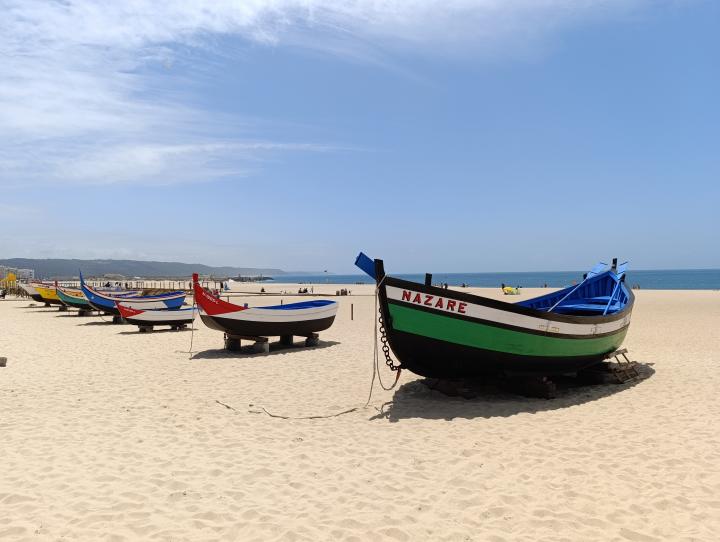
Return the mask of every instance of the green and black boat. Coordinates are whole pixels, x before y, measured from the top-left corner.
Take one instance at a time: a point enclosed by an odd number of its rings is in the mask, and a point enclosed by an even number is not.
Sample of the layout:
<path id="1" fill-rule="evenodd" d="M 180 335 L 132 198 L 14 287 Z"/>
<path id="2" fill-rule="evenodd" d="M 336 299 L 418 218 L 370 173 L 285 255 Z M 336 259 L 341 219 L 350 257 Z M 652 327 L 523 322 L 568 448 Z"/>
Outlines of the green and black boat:
<path id="1" fill-rule="evenodd" d="M 57 295 L 61 302 L 67 306 L 73 308 L 75 308 L 86 311 L 91 311 L 95 310 L 89 303 L 87 299 L 83 294 L 81 290 L 73 288 L 66 288 L 58 286 L 56 288 Z"/>
<path id="2" fill-rule="evenodd" d="M 448 379 L 479 376 L 485 374 L 510 373 L 546 376 L 573 373 L 601 362 L 622 344 L 629 327 L 634 297 L 624 283 L 626 264 L 599 264 L 585 276 L 580 284 L 522 302 L 512 303 L 433 286 L 428 273 L 424 284 L 385 275 L 383 260 L 372 260 L 361 253 L 356 261 L 357 265 L 376 280 L 382 331 L 400 366 L 422 376 Z"/>

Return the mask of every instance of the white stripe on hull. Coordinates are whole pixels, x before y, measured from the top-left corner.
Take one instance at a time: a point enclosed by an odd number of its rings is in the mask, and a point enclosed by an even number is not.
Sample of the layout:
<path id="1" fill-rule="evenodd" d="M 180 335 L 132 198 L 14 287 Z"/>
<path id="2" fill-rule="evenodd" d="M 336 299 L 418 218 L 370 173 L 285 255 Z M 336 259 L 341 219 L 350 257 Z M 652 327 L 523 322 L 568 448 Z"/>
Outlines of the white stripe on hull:
<path id="1" fill-rule="evenodd" d="M 133 297 L 125 297 L 108 295 L 96 290 L 91 290 L 94 295 L 103 300 L 113 303 L 117 301 L 126 304 L 126 301 L 130 302 L 130 300 L 137 300 Z M 181 293 L 174 295 L 165 297 L 149 296 L 142 296 L 136 299 L 146 299 L 146 302 L 159 301 L 170 301 L 186 297 L 186 293 Z"/>
<path id="2" fill-rule="evenodd" d="M 272 309 L 250 308 L 240 311 L 212 315 L 212 317 L 235 320 L 239 321 L 277 323 L 288 322 L 295 322 L 317 320 L 328 318 L 335 316 L 337 312 L 337 303 L 321 307 L 314 307 L 303 309 Z M 202 309 L 200 314 L 206 314 Z"/>
<path id="3" fill-rule="evenodd" d="M 162 324 L 165 322 L 174 322 L 183 321 L 192 322 L 198 310 L 186 309 L 188 310 L 163 310 L 159 311 L 151 310 L 130 317 L 128 318 L 134 321 L 139 321 L 146 322 L 150 324 Z M 127 307 L 128 303 L 122 303 L 123 307 Z"/>
<path id="4" fill-rule="evenodd" d="M 615 332 L 629 324 L 630 314 L 618 320 L 600 324 L 593 324 L 562 322 L 525 315 L 461 301 L 454 299 L 451 295 L 445 296 L 439 296 L 433 295 L 431 300 L 427 299 L 428 294 L 391 286 L 387 286 L 386 290 L 388 299 L 402 302 L 412 306 L 417 306 L 431 309 L 438 314 L 458 314 L 469 317 L 532 330 L 539 330 L 551 333 L 570 335 L 591 335 Z M 447 299 L 455 301 L 453 310 L 447 310 Z M 444 300 L 441 307 L 434 307 L 440 299 Z M 411 301 L 420 295 L 420 303 Z M 410 292 L 410 301 L 407 300 L 407 291 Z M 405 300 L 402 292 L 406 292 Z M 430 305 L 424 305 L 427 301 Z M 462 310 L 459 305 L 463 305 Z"/>
<path id="5" fill-rule="evenodd" d="M 128 298 L 123 300 L 122 301 L 123 306 L 134 309 L 139 310 L 168 309 L 167 305 L 162 301 L 152 300 L 154 301 L 145 301 L 133 300 L 132 298 Z"/>

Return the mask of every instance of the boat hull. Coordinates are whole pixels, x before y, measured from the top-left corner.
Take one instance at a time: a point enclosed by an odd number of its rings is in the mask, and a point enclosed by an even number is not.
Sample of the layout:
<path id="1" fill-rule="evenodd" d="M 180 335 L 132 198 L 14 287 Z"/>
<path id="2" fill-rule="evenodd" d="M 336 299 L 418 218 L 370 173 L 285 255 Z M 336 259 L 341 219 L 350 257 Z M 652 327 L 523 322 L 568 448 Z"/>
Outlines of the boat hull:
<path id="1" fill-rule="evenodd" d="M 210 328 L 233 335 L 254 337 L 295 335 L 296 336 L 308 336 L 330 328 L 334 321 L 335 314 L 327 317 L 301 321 L 272 322 L 248 320 L 240 320 L 219 316 L 212 316 L 201 313 L 201 319 Z"/>
<path id="2" fill-rule="evenodd" d="M 37 291 L 32 285 L 20 283 L 19 285 L 30 297 L 32 299 L 37 302 L 44 302 L 41 295 Z"/>
<path id="3" fill-rule="evenodd" d="M 481 376 L 485 374 L 510 373 L 539 374 L 547 375 L 572 373 L 602 361 L 607 353 L 615 350 L 622 344 L 626 331 L 604 338 L 599 344 L 591 345 L 574 344 L 562 346 L 574 351 L 588 349 L 588 353 L 559 356 L 540 355 L 541 351 L 535 351 L 533 355 L 523 354 L 461 344 L 455 342 L 413 333 L 394 330 L 391 347 L 395 355 L 401 362 L 403 367 L 419 375 L 436 378 L 455 378 Z M 519 344 L 526 342 L 527 337 L 522 337 L 519 333 Z M 534 350 L 528 346 L 527 351 Z M 570 339 L 574 342 L 583 341 Z"/>
<path id="4" fill-rule="evenodd" d="M 385 276 L 379 291 L 380 304 L 389 345 L 403 367 L 422 376 L 438 378 L 477 377 L 485 374 L 516 373 L 548 375 L 572 373 L 599 362 L 622 344 L 630 323 L 632 303 L 624 310 L 610 316 L 574 316 L 544 312 L 465 293 L 442 289 Z"/>
<path id="5" fill-rule="evenodd" d="M 70 290 L 66 291 L 59 287 L 57 289 L 57 294 L 62 303 L 71 308 L 76 308 L 82 310 L 92 310 L 91 306 L 87 300 L 80 291 L 78 291 L 79 295 L 70 295 Z"/>
<path id="6" fill-rule="evenodd" d="M 141 327 L 154 326 L 178 326 L 191 324 L 194 320 L 191 318 L 180 318 L 164 321 L 151 321 L 135 318 L 124 318 L 126 322 L 132 325 L 136 325 Z M 170 312 L 177 312 L 175 311 L 167 311 Z"/>
<path id="7" fill-rule="evenodd" d="M 121 315 L 128 323 L 142 327 L 150 327 L 158 325 L 181 326 L 192 323 L 197 312 L 197 309 L 193 307 L 183 309 L 171 310 L 140 310 L 131 308 L 125 303 L 116 302 L 116 305 Z"/>
<path id="8" fill-rule="evenodd" d="M 55 287 L 35 286 L 34 288 L 41 297 L 41 301 L 48 304 L 61 306 L 63 303 L 59 298 Z"/>
<path id="9" fill-rule="evenodd" d="M 148 300 L 141 297 L 137 298 L 122 300 L 123 304 L 130 308 L 138 310 L 176 310 L 180 308 L 184 302 L 184 296 L 177 299 L 164 301 L 152 300 Z M 114 305 L 115 301 L 112 301 L 112 306 L 108 300 L 102 299 L 94 298 L 89 301 L 90 306 L 97 310 L 108 314 L 121 315 L 119 309 Z"/>
<path id="10" fill-rule="evenodd" d="M 108 295 L 87 286 L 81 276 L 81 289 L 83 293 L 92 307 L 107 314 L 120 315 L 120 312 L 115 303 L 120 302 L 129 308 L 139 310 L 173 310 L 178 309 L 184 304 L 186 293 L 181 291 L 151 296 Z"/>

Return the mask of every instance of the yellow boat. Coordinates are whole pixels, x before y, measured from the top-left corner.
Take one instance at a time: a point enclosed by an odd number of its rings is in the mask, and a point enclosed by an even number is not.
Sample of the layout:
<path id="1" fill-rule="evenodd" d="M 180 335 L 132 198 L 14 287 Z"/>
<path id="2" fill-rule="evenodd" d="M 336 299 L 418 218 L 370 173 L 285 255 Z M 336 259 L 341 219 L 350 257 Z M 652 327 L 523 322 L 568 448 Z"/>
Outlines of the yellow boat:
<path id="1" fill-rule="evenodd" d="M 64 306 L 64 305 L 58 296 L 55 286 L 50 286 L 38 283 L 34 283 L 33 286 L 42 299 L 42 301 L 48 304 Z"/>
<path id="2" fill-rule="evenodd" d="M 507 286 L 506 286 L 502 288 L 504 294 L 507 295 L 519 295 L 520 293 L 519 288 Z"/>

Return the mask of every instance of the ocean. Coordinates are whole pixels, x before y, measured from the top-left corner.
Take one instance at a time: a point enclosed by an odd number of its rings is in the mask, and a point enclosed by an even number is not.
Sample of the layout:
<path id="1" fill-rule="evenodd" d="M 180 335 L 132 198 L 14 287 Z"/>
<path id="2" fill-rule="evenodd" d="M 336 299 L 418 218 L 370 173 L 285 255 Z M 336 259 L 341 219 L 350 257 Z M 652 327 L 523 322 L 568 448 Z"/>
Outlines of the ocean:
<path id="1" fill-rule="evenodd" d="M 503 283 L 510 286 L 531 287 L 565 287 L 582 280 L 583 271 L 565 271 L 561 272 L 504 272 L 482 273 L 433 273 L 433 283 L 447 283 L 452 286 L 458 286 L 464 283 L 473 287 L 498 287 Z M 632 270 L 627 273 L 626 283 L 633 286 L 639 285 L 641 289 L 677 290 L 720 290 L 720 269 L 700 269 L 698 270 Z M 371 283 L 372 281 L 367 275 L 361 274 L 342 275 L 329 273 L 318 275 L 282 275 L 273 278 L 278 282 L 305 284 L 321 284 L 325 283 L 344 284 Z M 391 274 L 396 277 L 418 282 L 424 282 L 424 274 Z"/>

